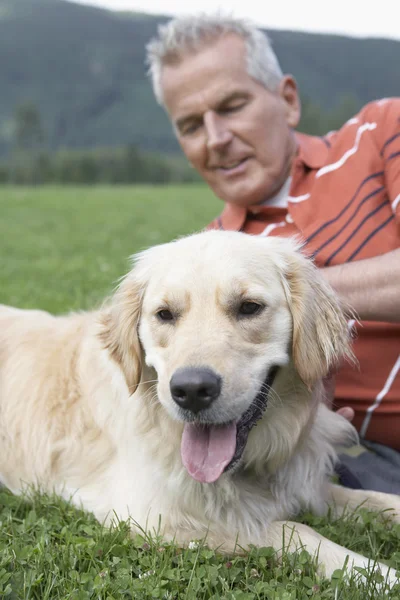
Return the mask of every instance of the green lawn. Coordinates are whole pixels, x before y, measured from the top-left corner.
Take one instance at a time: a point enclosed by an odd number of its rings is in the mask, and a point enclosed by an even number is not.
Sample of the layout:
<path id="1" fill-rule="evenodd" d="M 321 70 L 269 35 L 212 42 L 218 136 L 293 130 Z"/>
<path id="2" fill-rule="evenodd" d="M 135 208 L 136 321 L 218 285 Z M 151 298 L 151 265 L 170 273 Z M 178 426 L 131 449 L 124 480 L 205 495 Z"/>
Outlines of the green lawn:
<path id="1" fill-rule="evenodd" d="M 400 600 L 400 588 L 389 593 L 377 590 L 377 581 L 373 577 L 367 586 L 357 587 L 353 581 L 346 585 L 339 572 L 332 582 L 320 580 L 306 553 L 286 557 L 278 564 L 271 549 L 256 549 L 244 557 L 221 557 L 202 546 L 183 551 L 156 540 L 130 537 L 124 523 L 111 532 L 105 530 L 93 518 L 54 498 L 38 497 L 32 502 L 14 497 L 3 489 L 0 493 L 0 598 L 45 600 L 50 599 L 96 600 L 161 598 L 246 600 L 266 598 L 270 600 L 329 599 L 342 600 Z M 202 228 L 222 207 L 204 186 L 182 187 L 62 188 L 0 188 L 0 302 L 23 307 L 40 307 L 57 313 L 95 306 L 112 290 L 118 278 L 128 270 L 128 256 L 138 250 Z M 400 526 L 390 528 L 384 520 L 362 510 L 358 521 L 353 517 L 334 521 L 304 515 L 304 520 L 331 539 L 352 549 L 400 568 Z"/>
<path id="2" fill-rule="evenodd" d="M 221 210 L 222 204 L 203 186 L 190 186 L 153 187 L 149 186 L 127 187 L 78 187 L 0 188 L 0 302 L 23 307 L 37 307 L 56 312 L 92 307 L 110 291 L 118 278 L 129 270 L 129 256 L 139 250 L 203 228 Z"/>

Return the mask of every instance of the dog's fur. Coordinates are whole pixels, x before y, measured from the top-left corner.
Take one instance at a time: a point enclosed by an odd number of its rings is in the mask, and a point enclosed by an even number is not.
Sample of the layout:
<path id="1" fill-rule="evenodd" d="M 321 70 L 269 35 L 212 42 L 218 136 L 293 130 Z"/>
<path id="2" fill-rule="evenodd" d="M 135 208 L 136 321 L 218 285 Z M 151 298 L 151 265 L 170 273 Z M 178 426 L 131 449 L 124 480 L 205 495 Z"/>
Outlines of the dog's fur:
<path id="1" fill-rule="evenodd" d="M 303 509 L 323 514 L 330 502 L 339 510 L 345 505 L 354 508 L 362 502 L 376 510 L 391 509 L 394 520 L 400 519 L 400 502 L 396 496 L 343 489 L 329 483 L 336 458 L 336 447 L 356 439 L 353 428 L 343 417 L 325 408 L 321 381 L 340 359 L 350 356 L 347 324 L 334 294 L 310 260 L 304 258 L 293 241 L 271 238 L 260 238 L 232 232 L 205 232 L 149 249 L 136 257 L 132 271 L 124 278 L 113 297 L 99 311 L 56 317 L 44 312 L 0 306 L 0 480 L 17 494 L 28 484 L 58 494 L 93 512 L 100 521 L 128 517 L 151 531 L 160 527 L 163 535 L 182 544 L 206 536 L 208 545 L 230 551 L 238 545 L 272 545 L 280 551 L 285 527 L 288 550 L 303 545 L 318 558 L 328 576 L 350 556 L 350 563 L 366 567 L 368 560 L 329 541 L 304 525 L 287 522 Z M 188 367 L 207 367 L 222 378 L 222 391 L 213 404 L 196 417 L 206 423 L 224 423 L 239 419 L 252 403 L 264 381 L 266 372 L 275 364 L 279 367 L 263 417 L 250 433 L 241 462 L 235 470 L 223 473 L 214 483 L 199 483 L 183 467 L 180 448 L 184 422 L 196 418 L 178 406 L 171 397 L 170 379 L 177 370 Z M 256 315 L 242 316 L 239 309 L 244 301 L 257 302 L 262 308 Z M 158 311 L 169 310 L 174 319 L 161 322 Z M 380 565 L 394 582 L 394 573 Z"/>

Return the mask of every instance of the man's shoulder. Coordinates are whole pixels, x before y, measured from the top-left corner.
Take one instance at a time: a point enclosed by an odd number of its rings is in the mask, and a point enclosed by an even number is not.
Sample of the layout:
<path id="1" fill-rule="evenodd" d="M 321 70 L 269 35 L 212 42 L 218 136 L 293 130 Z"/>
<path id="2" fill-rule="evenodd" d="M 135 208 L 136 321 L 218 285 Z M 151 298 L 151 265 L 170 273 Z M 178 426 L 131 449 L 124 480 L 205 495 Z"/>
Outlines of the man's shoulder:
<path id="1" fill-rule="evenodd" d="M 296 136 L 300 146 L 310 154 L 307 149 L 310 147 L 315 155 L 316 148 L 323 152 L 322 148 L 325 143 L 328 148 L 344 145 L 349 136 L 352 138 L 354 134 L 354 127 L 358 127 L 364 129 L 376 130 L 378 136 L 395 131 L 400 129 L 400 97 L 394 97 L 372 101 L 363 106 L 354 116 L 350 118 L 340 127 L 336 130 L 332 130 L 322 136 L 309 135 L 301 132 L 296 132 Z"/>
<path id="2" fill-rule="evenodd" d="M 350 144 L 354 145 L 356 139 L 357 146 L 360 139 L 368 139 L 371 135 L 377 148 L 381 148 L 388 138 L 400 132 L 400 97 L 394 97 L 372 101 L 362 107 L 359 112 L 349 119 L 337 130 L 331 131 L 321 138 L 329 145 L 330 151 L 330 155 L 336 151 L 341 151 Z M 366 137 L 363 135 L 367 130 L 369 133 Z M 311 139 L 317 139 L 312 136 Z"/>
<path id="3" fill-rule="evenodd" d="M 396 124 L 400 124 L 400 97 L 395 97 L 391 98 L 385 98 L 378 100 L 372 101 L 363 106 L 355 116 L 345 123 L 343 127 L 352 122 L 362 125 L 369 123 L 372 125 L 378 125 L 386 127 L 391 127 Z"/>

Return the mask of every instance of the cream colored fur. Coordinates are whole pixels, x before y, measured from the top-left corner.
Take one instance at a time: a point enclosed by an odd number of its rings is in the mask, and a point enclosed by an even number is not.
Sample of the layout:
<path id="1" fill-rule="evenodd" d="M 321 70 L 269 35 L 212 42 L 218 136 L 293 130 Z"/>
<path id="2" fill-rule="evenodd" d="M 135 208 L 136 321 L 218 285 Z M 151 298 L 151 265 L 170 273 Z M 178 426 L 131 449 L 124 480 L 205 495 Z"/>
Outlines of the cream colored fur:
<path id="1" fill-rule="evenodd" d="M 346 323 L 336 297 L 311 262 L 303 257 L 293 241 L 224 232 L 206 232 L 150 249 L 135 257 L 133 268 L 101 311 L 57 317 L 45 313 L 0 306 L 0 480 L 17 494 L 30 484 L 71 499 L 109 524 L 114 516 L 131 519 L 150 530 L 158 530 L 160 514 L 163 535 L 182 544 L 207 535 L 207 544 L 230 552 L 238 544 L 272 545 L 280 551 L 285 527 L 291 534 L 286 536 L 290 550 L 302 544 L 319 559 L 328 577 L 350 556 L 350 563 L 365 567 L 369 560 L 330 542 L 306 526 L 289 522 L 303 509 L 323 514 L 331 502 L 337 507 L 368 502 L 375 509 L 392 509 L 393 519 L 400 521 L 399 497 L 336 488 L 328 483 L 336 458 L 336 447 L 356 439 L 350 423 L 324 406 L 321 380 L 340 360 L 351 357 Z M 223 382 L 222 393 L 209 412 L 210 421 L 221 422 L 238 419 L 253 401 L 271 365 L 280 365 L 264 416 L 250 434 L 241 465 L 235 473 L 224 473 L 215 484 L 201 484 L 191 478 L 183 466 L 180 451 L 183 424 L 179 410 L 170 395 L 169 382 L 176 369 L 187 366 L 208 366 L 220 375 Z M 237 307 L 244 299 L 260 303 L 266 308 L 254 318 L 238 319 Z M 155 314 L 161 309 L 169 309 L 175 317 L 172 323 L 161 322 Z M 381 564 L 382 571 L 394 581 L 396 575 Z"/>

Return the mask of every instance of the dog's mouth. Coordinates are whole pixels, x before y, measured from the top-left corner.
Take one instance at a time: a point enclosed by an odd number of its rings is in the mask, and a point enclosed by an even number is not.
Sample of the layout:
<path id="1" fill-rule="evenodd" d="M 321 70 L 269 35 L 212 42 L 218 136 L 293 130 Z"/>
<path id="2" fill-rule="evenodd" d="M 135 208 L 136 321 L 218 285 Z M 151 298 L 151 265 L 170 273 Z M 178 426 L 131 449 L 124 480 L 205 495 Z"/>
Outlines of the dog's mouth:
<path id="1" fill-rule="evenodd" d="M 209 425 L 193 423 L 186 423 L 183 432 L 181 447 L 182 462 L 190 475 L 196 480 L 203 483 L 214 483 L 225 472 L 231 471 L 240 461 L 247 443 L 248 436 L 251 430 L 261 418 L 267 406 L 268 396 L 278 370 L 277 366 L 270 369 L 266 378 L 252 403 L 237 422 L 231 422 L 221 425 Z"/>

